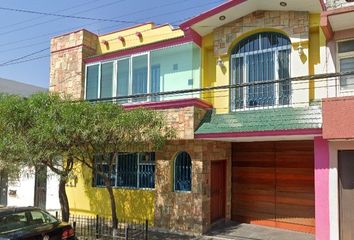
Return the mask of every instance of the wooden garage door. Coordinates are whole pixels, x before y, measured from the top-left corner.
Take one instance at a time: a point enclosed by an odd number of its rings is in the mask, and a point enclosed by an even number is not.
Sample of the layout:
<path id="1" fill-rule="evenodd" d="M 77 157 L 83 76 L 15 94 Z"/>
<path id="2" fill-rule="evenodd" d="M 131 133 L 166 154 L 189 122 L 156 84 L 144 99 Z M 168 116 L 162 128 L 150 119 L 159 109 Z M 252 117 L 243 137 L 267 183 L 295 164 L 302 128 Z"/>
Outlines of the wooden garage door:
<path id="1" fill-rule="evenodd" d="M 233 143 L 232 194 L 232 219 L 236 221 L 263 225 L 311 233 L 315 233 L 315 222 L 314 218 L 315 214 L 314 199 L 314 164 L 313 141 L 285 141 L 281 142 Z"/>

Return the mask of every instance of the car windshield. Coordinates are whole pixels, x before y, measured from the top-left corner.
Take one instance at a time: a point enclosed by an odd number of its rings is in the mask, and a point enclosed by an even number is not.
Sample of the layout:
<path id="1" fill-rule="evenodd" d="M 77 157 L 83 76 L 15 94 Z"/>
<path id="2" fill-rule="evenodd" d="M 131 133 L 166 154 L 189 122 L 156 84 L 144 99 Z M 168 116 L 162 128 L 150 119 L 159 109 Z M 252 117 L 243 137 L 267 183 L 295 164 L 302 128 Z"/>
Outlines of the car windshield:
<path id="1" fill-rule="evenodd" d="M 49 214 L 43 211 L 39 210 L 29 210 L 27 211 L 10 213 L 3 216 L 0 216 L 0 234 L 3 234 L 16 231 L 24 228 L 31 227 L 31 228 L 37 226 L 35 225 L 51 224 L 56 223 L 59 221 L 58 220 Z"/>

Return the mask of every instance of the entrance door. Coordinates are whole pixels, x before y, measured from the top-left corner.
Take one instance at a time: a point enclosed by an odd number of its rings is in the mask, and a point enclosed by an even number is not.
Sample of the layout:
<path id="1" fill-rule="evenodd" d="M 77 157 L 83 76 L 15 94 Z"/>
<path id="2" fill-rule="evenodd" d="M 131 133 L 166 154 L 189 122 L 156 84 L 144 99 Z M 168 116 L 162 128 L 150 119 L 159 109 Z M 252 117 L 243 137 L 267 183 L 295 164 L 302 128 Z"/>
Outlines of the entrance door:
<path id="1" fill-rule="evenodd" d="M 0 205 L 6 206 L 7 204 L 7 189 L 8 181 L 7 174 L 5 172 L 1 171 L 0 172 Z"/>
<path id="2" fill-rule="evenodd" d="M 339 183 L 340 215 L 340 230 L 341 240 L 354 240 L 354 188 L 354 151 L 339 151 L 339 160 L 338 164 L 339 168 Z"/>
<path id="3" fill-rule="evenodd" d="M 226 191 L 226 161 L 213 161 L 211 165 L 211 222 L 214 222 L 220 219 L 226 218 L 225 217 L 225 213 Z"/>
<path id="4" fill-rule="evenodd" d="M 47 183 L 46 185 L 47 179 L 47 172 L 46 167 L 42 166 L 36 169 L 35 175 L 35 179 L 34 206 L 44 209 L 46 208 L 46 193 Z"/>

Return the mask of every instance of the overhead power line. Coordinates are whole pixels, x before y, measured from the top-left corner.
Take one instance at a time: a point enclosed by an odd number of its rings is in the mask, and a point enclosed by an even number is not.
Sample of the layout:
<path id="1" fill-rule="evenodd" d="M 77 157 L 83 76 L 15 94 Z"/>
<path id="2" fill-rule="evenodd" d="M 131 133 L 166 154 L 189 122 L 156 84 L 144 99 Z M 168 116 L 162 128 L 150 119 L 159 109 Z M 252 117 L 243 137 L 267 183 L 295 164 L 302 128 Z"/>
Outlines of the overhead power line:
<path id="1" fill-rule="evenodd" d="M 27 42 L 32 40 L 39 39 L 43 37 L 51 36 L 55 34 L 59 34 L 63 32 L 67 32 L 71 31 L 96 24 L 97 23 L 91 23 L 89 24 L 84 24 L 73 28 L 73 27 L 45 34 L 43 34 L 32 37 L 22 39 L 9 42 L 4 42 L 0 43 L 0 47 L 5 46 L 7 47 L 6 51 L 10 51 L 9 50 L 8 46 L 13 45 L 17 45 L 23 42 Z M 156 5 L 155 7 L 144 9 L 130 13 L 118 16 L 115 18 L 119 18 L 148 11 L 149 10 L 156 8 Z M 180 4 L 180 0 L 175 2 L 164 4 L 159 6 L 159 8 L 170 6 L 177 4 Z M 209 2 L 206 4 L 200 5 L 197 7 L 202 7 L 206 6 L 220 2 L 223 2 L 220 0 L 218 1 Z M 192 8 L 185 8 L 183 9 L 175 9 L 174 13 L 175 12 L 182 12 Z M 184 20 L 186 18 L 179 20 L 173 22 L 173 23 L 177 23 Z M 164 14 L 156 15 L 153 17 L 157 17 L 161 16 L 166 15 L 165 12 Z M 108 28 L 114 27 L 118 27 L 115 25 L 112 25 Z M 101 28 L 100 30 L 104 29 L 108 29 L 106 26 L 105 28 Z"/>
<path id="2" fill-rule="evenodd" d="M 38 16 L 40 17 L 36 17 L 29 19 L 28 19 L 18 22 L 6 25 L 1 27 L 1 29 L 4 29 L 19 25 L 30 22 L 32 22 L 39 19 L 43 18 L 45 16 Z M 56 11 L 55 13 L 63 12 L 69 10 L 75 9 L 81 7 L 81 6 L 85 6 L 94 2 L 97 2 L 97 0 L 91 0 L 91 1 L 75 5 L 71 6 L 67 8 Z"/>
<path id="3" fill-rule="evenodd" d="M 53 16 L 65 18 L 74 19 L 87 20 L 96 21 L 109 22 L 122 23 L 137 24 L 141 24 L 142 22 L 131 21 L 121 20 L 110 19 L 100 18 L 96 18 L 81 16 L 67 15 L 54 13 L 42 12 L 30 10 L 21 9 L 2 7 L 0 7 L 0 10 L 8 11 L 25 13 L 41 15 L 49 16 Z"/>
<path id="4" fill-rule="evenodd" d="M 31 56 L 33 56 L 41 52 L 48 50 L 50 48 L 46 48 L 23 56 L 1 63 L 0 66 L 7 66 L 32 61 L 43 58 L 48 57 L 50 56 L 48 55 L 42 56 L 29 59 L 25 59 Z M 46 16 L 55 16 L 66 17 L 79 18 L 83 18 L 98 21 L 101 19 L 92 18 L 80 17 L 75 16 L 58 14 L 54 13 L 45 13 L 34 11 L 18 9 L 10 8 L 0 7 L 0 10 L 18 11 L 38 14 L 42 14 Z M 104 19 L 102 20 L 112 21 L 116 21 L 120 23 L 132 23 L 129 21 L 123 21 L 111 19 Z M 169 3 L 161 6 L 167 6 L 172 5 L 177 3 L 179 2 L 172 2 L 174 3 Z M 211 4 L 210 2 L 207 4 L 200 5 L 193 7 L 193 8 L 205 6 Z M 212 2 L 213 4 L 217 2 L 220 2 L 221 0 Z M 166 13 L 160 15 L 165 15 L 172 13 L 171 11 L 170 13 Z M 179 12 L 187 9 L 180 9 L 182 10 L 178 10 Z M 31 44 L 27 46 L 32 46 L 37 44 Z M 134 12 L 135 13 L 141 12 L 143 10 Z M 106 6 L 107 4 L 103 5 L 101 6 Z M 161 16 L 157 15 L 153 17 Z M 5 50 L 9 52 L 9 49 Z M 126 0 L 122 0 L 120 2 L 124 1 Z M 135 22 L 133 23 L 137 23 L 139 22 Z"/>
<path id="5" fill-rule="evenodd" d="M 63 19 L 62 17 L 58 17 L 53 19 L 29 25 L 26 25 L 15 29 L 0 33 L 1 36 L 6 35 L 11 33 L 20 31 L 24 30 L 28 30 L 30 28 L 38 27 L 38 26 L 49 23 L 57 21 Z M 120 3 L 127 0 L 121 0 L 119 1 L 115 0 L 108 3 L 97 6 L 87 9 L 83 10 L 73 13 L 74 14 L 78 14 L 85 13 L 90 11 L 99 9 L 105 7 L 112 6 L 112 5 Z M 43 16 L 36 18 L 47 17 L 42 15 Z M 63 11 L 59 11 L 55 13 L 62 12 Z"/>
<path id="6" fill-rule="evenodd" d="M 35 55 L 42 52 L 50 50 L 49 49 L 49 47 L 39 50 L 36 51 L 20 57 L 18 57 L 14 59 L 9 60 L 0 64 L 0 66 L 4 66 L 9 65 L 12 63 L 19 63 L 18 61 L 22 60 Z"/>
<path id="7" fill-rule="evenodd" d="M 4 67 L 8 66 L 21 64 L 24 63 L 33 61 L 41 59 L 50 57 L 50 55 L 48 54 L 46 55 L 40 56 L 31 58 L 24 60 L 14 62 L 2 65 L 0 65 L 0 67 Z"/>

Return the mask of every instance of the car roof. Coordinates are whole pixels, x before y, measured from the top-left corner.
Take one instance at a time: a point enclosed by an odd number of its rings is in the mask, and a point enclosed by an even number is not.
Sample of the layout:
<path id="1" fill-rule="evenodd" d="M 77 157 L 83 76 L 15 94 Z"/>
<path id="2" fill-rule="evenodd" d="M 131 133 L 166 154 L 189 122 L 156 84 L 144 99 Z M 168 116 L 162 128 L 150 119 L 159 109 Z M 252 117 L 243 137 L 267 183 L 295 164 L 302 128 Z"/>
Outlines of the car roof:
<path id="1" fill-rule="evenodd" d="M 41 210 L 40 208 L 28 206 L 29 207 L 0 207 L 0 215 L 2 214 L 6 214 L 20 212 L 31 210 Z"/>

